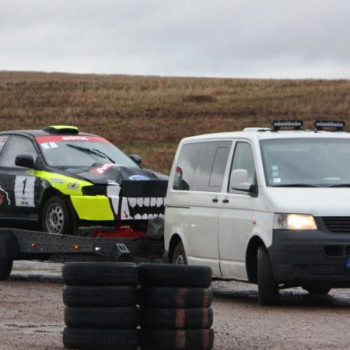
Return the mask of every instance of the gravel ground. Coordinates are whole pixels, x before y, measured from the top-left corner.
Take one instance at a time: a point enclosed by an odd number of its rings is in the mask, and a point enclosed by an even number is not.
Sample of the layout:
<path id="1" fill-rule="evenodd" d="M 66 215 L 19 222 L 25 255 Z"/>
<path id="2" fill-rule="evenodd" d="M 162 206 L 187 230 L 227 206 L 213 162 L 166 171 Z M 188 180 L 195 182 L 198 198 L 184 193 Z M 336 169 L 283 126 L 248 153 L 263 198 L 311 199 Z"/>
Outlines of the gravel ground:
<path id="1" fill-rule="evenodd" d="M 329 296 L 319 297 L 312 297 L 300 289 L 283 290 L 280 306 L 274 307 L 260 307 L 257 302 L 257 291 L 256 286 L 235 282 L 225 282 L 215 281 L 212 286 L 214 293 L 214 298 L 212 306 L 214 311 L 214 327 L 215 335 L 214 350 L 255 349 L 350 349 L 350 290 L 342 289 L 332 290 Z M 25 350 L 29 349 L 38 350 L 63 350 L 62 333 L 64 326 L 63 318 L 62 285 L 60 276 L 61 264 L 24 262 L 16 262 L 14 269 L 9 280 L 0 282 L 0 350 Z"/>

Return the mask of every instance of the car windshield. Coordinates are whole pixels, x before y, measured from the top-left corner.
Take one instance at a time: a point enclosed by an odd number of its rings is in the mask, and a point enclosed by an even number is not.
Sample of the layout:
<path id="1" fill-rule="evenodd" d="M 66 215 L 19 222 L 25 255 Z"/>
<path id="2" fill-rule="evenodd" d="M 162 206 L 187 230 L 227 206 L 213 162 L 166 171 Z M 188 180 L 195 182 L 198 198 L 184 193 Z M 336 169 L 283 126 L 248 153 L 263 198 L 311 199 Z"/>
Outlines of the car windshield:
<path id="1" fill-rule="evenodd" d="M 99 163 L 113 163 L 119 165 L 130 167 L 137 167 L 139 166 L 118 148 L 103 138 L 96 136 L 69 136 L 54 135 L 50 136 L 39 136 L 35 138 L 40 146 L 42 153 L 48 165 L 52 167 L 64 168 L 81 167 L 90 167 L 94 164 Z"/>
<path id="2" fill-rule="evenodd" d="M 267 186 L 280 187 L 350 187 L 350 139 L 332 138 L 296 138 L 292 139 L 282 139 L 264 140 L 260 141 L 265 177 Z"/>

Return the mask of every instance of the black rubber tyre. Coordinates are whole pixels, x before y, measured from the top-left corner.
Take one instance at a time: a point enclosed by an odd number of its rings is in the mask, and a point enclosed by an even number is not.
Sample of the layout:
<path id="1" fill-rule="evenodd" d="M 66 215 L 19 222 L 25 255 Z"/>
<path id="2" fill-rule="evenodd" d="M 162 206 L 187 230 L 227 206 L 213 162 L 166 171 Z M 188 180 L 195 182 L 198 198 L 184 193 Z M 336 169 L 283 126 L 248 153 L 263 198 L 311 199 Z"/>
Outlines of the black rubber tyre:
<path id="1" fill-rule="evenodd" d="M 184 247 L 182 242 L 180 240 L 175 247 L 173 255 L 171 261 L 172 264 L 185 265 L 187 265 L 187 259 Z"/>
<path id="2" fill-rule="evenodd" d="M 208 350 L 212 349 L 214 341 L 214 333 L 213 329 L 201 329 L 199 330 L 141 330 L 141 349 L 150 350 Z"/>
<path id="3" fill-rule="evenodd" d="M 330 292 L 331 288 L 327 287 L 303 287 L 309 294 L 314 295 L 326 295 Z"/>
<path id="4" fill-rule="evenodd" d="M 140 342 L 139 335 L 139 331 L 135 329 L 122 330 L 120 329 L 78 329 L 66 327 L 63 332 L 63 343 L 64 347 L 69 349 L 92 350 L 137 350 Z"/>
<path id="5" fill-rule="evenodd" d="M 210 306 L 212 301 L 213 295 L 211 288 L 187 288 L 165 287 L 141 287 L 139 291 L 139 303 L 141 307 L 170 308 L 205 308 Z"/>
<path id="6" fill-rule="evenodd" d="M 277 305 L 279 298 L 279 292 L 278 285 L 274 278 L 270 261 L 267 250 L 263 245 L 258 248 L 258 285 L 259 305 Z"/>
<path id="7" fill-rule="evenodd" d="M 67 306 L 73 307 L 76 306 L 89 306 L 93 307 L 114 306 L 114 307 L 131 306 L 136 305 L 138 301 L 138 292 L 137 287 L 132 285 L 130 286 L 74 286 L 64 285 L 63 290 L 63 303 Z"/>
<path id="8" fill-rule="evenodd" d="M 60 234 L 75 234 L 77 228 L 76 225 L 75 213 L 73 211 L 72 207 L 62 198 L 58 196 L 51 196 L 46 202 L 43 207 L 41 218 L 42 231 L 46 232 Z"/>
<path id="9" fill-rule="evenodd" d="M 135 306 L 133 307 L 66 307 L 64 313 L 64 319 L 66 326 L 73 328 L 80 328 L 84 329 L 88 328 L 95 329 L 136 329 L 140 322 L 140 316 L 139 309 Z"/>
<path id="10" fill-rule="evenodd" d="M 1 259 L 0 260 L 0 280 L 6 280 L 9 276 L 11 273 L 13 265 L 13 263 L 12 259 L 3 258 Z"/>
<path id="11" fill-rule="evenodd" d="M 139 265 L 139 281 L 141 285 L 150 286 L 180 287 L 195 287 L 206 288 L 211 285 L 212 277 L 212 272 L 209 266 L 197 266 L 165 264 L 157 264 L 145 263 Z"/>
<path id="12" fill-rule="evenodd" d="M 137 264 L 130 262 L 67 262 L 62 269 L 62 276 L 64 284 L 68 285 L 93 286 L 100 286 L 137 285 L 138 281 L 138 273 Z"/>
<path id="13" fill-rule="evenodd" d="M 141 308 L 141 319 L 140 324 L 142 329 L 207 329 L 211 327 L 213 323 L 213 312 L 212 308 L 179 308 L 175 309 L 151 308 Z"/>

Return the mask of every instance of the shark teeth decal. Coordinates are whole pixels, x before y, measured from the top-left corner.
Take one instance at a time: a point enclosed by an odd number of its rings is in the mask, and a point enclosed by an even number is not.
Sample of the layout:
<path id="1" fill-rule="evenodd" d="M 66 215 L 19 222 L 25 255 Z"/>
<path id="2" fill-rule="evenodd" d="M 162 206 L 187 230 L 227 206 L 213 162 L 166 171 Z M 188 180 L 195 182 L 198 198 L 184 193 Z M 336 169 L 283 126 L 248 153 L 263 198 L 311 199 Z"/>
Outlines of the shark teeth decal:
<path id="1" fill-rule="evenodd" d="M 161 197 L 127 197 L 129 198 L 123 197 L 121 205 L 121 220 L 147 220 L 159 216 L 163 216 L 165 208 L 165 198 Z"/>

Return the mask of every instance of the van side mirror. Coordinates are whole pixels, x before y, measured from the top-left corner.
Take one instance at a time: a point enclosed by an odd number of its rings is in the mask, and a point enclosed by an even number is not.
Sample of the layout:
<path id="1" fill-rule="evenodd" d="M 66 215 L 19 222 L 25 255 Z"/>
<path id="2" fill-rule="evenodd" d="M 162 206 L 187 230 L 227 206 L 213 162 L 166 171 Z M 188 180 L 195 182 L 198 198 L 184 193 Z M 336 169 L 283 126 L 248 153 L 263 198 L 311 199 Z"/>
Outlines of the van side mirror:
<path id="1" fill-rule="evenodd" d="M 15 165 L 28 168 L 35 168 L 35 163 L 34 158 L 32 155 L 28 154 L 19 154 L 15 159 Z"/>
<path id="2" fill-rule="evenodd" d="M 230 188 L 236 190 L 249 191 L 254 183 L 249 182 L 248 177 L 248 171 L 244 169 L 236 169 L 231 172 L 230 184 Z"/>
<path id="3" fill-rule="evenodd" d="M 137 154 L 132 154 L 128 156 L 130 157 L 128 158 L 130 158 L 139 166 L 141 166 L 142 160 L 141 156 Z"/>

